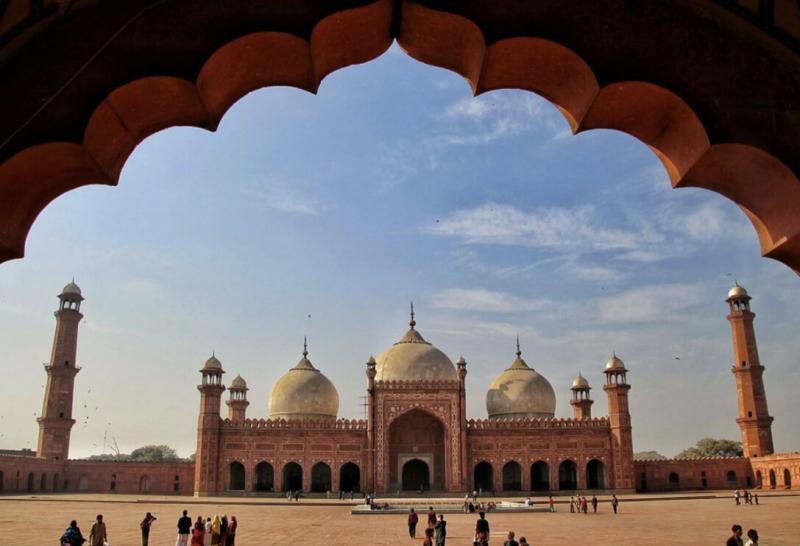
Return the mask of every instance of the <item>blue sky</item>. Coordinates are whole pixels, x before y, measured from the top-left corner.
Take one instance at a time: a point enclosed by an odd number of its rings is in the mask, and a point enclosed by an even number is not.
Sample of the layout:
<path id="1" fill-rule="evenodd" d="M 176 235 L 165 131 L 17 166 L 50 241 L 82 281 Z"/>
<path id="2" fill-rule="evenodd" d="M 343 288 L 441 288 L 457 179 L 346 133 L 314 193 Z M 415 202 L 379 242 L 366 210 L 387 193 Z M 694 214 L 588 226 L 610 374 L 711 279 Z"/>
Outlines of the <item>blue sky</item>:
<path id="1" fill-rule="evenodd" d="M 485 417 L 485 393 L 492 379 L 514 360 L 514 338 L 519 333 L 525 360 L 554 384 L 558 416 L 571 416 L 568 387 L 579 369 L 592 383 L 596 416 L 606 412 L 601 369 L 614 349 L 630 369 L 635 449 L 674 454 L 704 436 L 739 438 L 725 294 L 735 278 L 750 290 L 777 448 L 783 451 L 800 449 L 800 435 L 791 422 L 799 376 L 796 313 L 800 281 L 782 264 L 760 258 L 755 234 L 740 209 L 720 196 L 699 190 L 671 190 L 664 170 L 649 148 L 625 134 L 596 130 L 573 137 L 556 108 L 531 93 L 507 90 L 472 98 L 466 83 L 453 73 L 417 63 L 394 47 L 376 61 L 330 74 L 316 96 L 291 88 L 264 89 L 246 96 L 229 111 L 216 133 L 177 127 L 150 137 L 130 156 L 117 188 L 87 187 L 56 200 L 39 218 L 28 239 L 26 259 L 0 265 L 0 338 L 8 380 L 0 385 L 0 447 L 34 447 L 45 376 L 40 364 L 49 359 L 57 292 L 74 275 L 86 297 L 80 336 L 72 453 L 77 457 L 99 452 L 114 437 L 124 452 L 147 443 L 167 443 L 186 455 L 194 451 L 200 365 L 215 350 L 231 379 L 239 372 L 249 381 L 250 417 L 266 417 L 268 392 L 276 379 L 299 359 L 304 335 L 308 335 L 311 361 L 332 379 L 340 393 L 340 417 L 360 417 L 366 358 L 383 350 L 405 333 L 409 301 L 415 301 L 419 331 L 454 359 L 463 354 L 468 362 L 468 410 L 471 417 Z"/>

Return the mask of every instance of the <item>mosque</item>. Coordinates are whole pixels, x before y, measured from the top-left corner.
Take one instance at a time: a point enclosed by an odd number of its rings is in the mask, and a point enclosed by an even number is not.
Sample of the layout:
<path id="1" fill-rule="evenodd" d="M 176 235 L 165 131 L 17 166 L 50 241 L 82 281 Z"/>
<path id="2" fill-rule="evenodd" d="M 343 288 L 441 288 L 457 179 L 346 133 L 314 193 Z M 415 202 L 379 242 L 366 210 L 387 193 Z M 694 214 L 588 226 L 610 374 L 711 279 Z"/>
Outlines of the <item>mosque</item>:
<path id="1" fill-rule="evenodd" d="M 298 362 L 277 381 L 270 392 L 267 418 L 247 418 L 248 386 L 239 374 L 225 387 L 223 363 L 213 354 L 200 369 L 196 461 L 156 463 L 74 460 L 68 458 L 75 377 L 80 370 L 76 363 L 78 326 L 81 318 L 82 291 L 72 282 L 60 294 L 51 360 L 45 367 L 47 378 L 36 453 L 0 453 L 0 491 L 72 491 L 193 494 L 197 496 L 270 494 L 298 490 L 313 493 L 356 491 L 383 494 L 426 491 L 454 494 L 466 491 L 551 493 L 583 491 L 613 491 L 620 492 L 749 487 L 796 488 L 800 485 L 800 454 L 773 454 L 771 423 L 756 344 L 749 293 L 736 283 L 726 298 L 733 337 L 734 361 L 732 371 L 736 380 L 744 457 L 649 461 L 634 461 L 627 367 L 615 353 L 601 368 L 609 415 L 593 418 L 590 382 L 579 373 L 570 388 L 571 419 L 554 418 L 556 395 L 549 381 L 525 362 L 517 339 L 516 356 L 489 386 L 486 396 L 487 419 L 471 419 L 466 414 L 467 361 L 461 356 L 454 362 L 420 334 L 412 310 L 408 330 L 396 343 L 365 363 L 366 420 L 339 418 L 339 397 L 334 384 L 311 362 L 306 345 Z M 227 416 L 222 415 L 222 398 L 227 389 Z"/>

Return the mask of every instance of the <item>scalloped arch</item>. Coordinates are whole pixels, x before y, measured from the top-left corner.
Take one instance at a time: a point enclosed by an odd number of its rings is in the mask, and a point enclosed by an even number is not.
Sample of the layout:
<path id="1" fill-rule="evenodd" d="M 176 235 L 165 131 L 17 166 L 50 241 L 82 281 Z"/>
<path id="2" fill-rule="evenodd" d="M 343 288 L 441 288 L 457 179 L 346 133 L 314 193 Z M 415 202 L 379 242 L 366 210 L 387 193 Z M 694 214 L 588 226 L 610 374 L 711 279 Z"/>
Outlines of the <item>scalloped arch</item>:
<path id="1" fill-rule="evenodd" d="M 567 47 L 552 40 L 531 36 L 514 36 L 489 43 L 480 27 L 468 18 L 407 0 L 381 0 L 336 12 L 317 21 L 307 38 L 279 31 L 252 32 L 236 37 L 213 52 L 196 72 L 195 81 L 155 74 L 120 85 L 95 107 L 86 124 L 82 142 L 54 142 L 38 144 L 19 151 L 0 166 L 0 262 L 22 257 L 28 232 L 39 213 L 53 200 L 71 189 L 90 184 L 116 185 L 125 160 L 143 139 L 164 128 L 185 125 L 215 130 L 224 113 L 245 94 L 263 87 L 286 84 L 315 94 L 321 81 L 334 70 L 373 59 L 388 49 L 394 38 L 412 58 L 456 72 L 466 79 L 475 95 L 498 89 L 514 88 L 535 92 L 552 102 L 563 114 L 574 133 L 597 128 L 611 128 L 626 132 L 651 147 L 665 166 L 673 187 L 697 187 L 712 190 L 737 203 L 754 226 L 764 256 L 781 261 L 800 274 L 800 182 L 791 168 L 769 153 L 746 143 L 712 142 L 701 119 L 677 93 L 648 81 L 616 81 L 601 86 L 589 62 Z"/>

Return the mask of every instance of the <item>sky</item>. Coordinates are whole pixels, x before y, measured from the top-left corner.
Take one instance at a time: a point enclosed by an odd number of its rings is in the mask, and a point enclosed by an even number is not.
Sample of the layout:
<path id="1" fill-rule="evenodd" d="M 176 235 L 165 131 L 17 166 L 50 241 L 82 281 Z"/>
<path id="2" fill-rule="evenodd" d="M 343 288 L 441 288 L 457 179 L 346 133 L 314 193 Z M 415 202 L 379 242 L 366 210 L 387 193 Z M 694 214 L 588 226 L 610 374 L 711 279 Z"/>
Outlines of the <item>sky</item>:
<path id="1" fill-rule="evenodd" d="M 750 291 L 777 451 L 800 450 L 800 431 L 792 421 L 800 375 L 800 337 L 796 335 L 800 281 L 785 265 L 760 257 L 756 234 L 737 206 L 715 193 L 693 189 L 672 190 L 661 163 L 644 144 L 623 133 L 597 129 L 573 137 L 566 121 L 550 103 L 528 92 L 504 89 L 473 98 L 466 82 L 455 74 L 414 61 L 395 46 L 377 60 L 330 74 L 315 95 L 280 86 L 252 92 L 231 108 L 215 133 L 193 128 L 170 128 L 143 141 L 126 162 L 118 187 L 87 186 L 59 198 L 40 215 L 28 238 L 25 259 L 0 264 L 0 348 L 6 376 L 0 384 L 0 448 L 35 448 L 45 380 L 42 363 L 49 360 L 58 292 L 74 277 L 85 297 L 79 340 L 71 457 L 109 452 L 114 441 L 124 453 L 146 444 L 168 444 L 187 457 L 195 448 L 201 366 L 213 351 L 223 363 L 226 383 L 240 373 L 249 383 L 248 417 L 266 417 L 269 392 L 275 381 L 298 361 L 307 335 L 311 362 L 331 379 L 339 391 L 341 417 L 362 418 L 366 360 L 396 342 L 407 329 L 409 303 L 414 301 L 418 331 L 455 361 L 460 354 L 468 361 L 468 416 L 484 418 L 487 386 L 513 361 L 517 334 L 527 363 L 551 381 L 557 397 L 556 417 L 571 417 L 569 386 L 579 370 L 593 385 L 594 415 L 606 414 L 602 369 L 613 350 L 628 366 L 635 451 L 656 450 L 670 457 L 704 437 L 739 439 L 732 348 L 725 296 L 736 279 Z"/>

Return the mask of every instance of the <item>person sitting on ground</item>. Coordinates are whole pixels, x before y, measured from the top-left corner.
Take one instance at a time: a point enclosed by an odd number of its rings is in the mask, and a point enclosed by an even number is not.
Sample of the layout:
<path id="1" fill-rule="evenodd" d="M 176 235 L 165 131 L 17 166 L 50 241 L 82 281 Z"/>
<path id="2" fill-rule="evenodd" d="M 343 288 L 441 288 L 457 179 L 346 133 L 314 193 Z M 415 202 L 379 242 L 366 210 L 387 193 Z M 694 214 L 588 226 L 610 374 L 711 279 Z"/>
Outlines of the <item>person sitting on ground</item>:
<path id="1" fill-rule="evenodd" d="M 758 542 L 759 538 L 757 531 L 754 529 L 749 529 L 747 533 L 748 540 L 744 546 L 758 546 Z"/>
<path id="2" fill-rule="evenodd" d="M 726 541 L 726 546 L 743 546 L 743 542 L 741 537 L 743 532 L 742 526 L 735 523 L 732 527 L 732 536 Z"/>
<path id="3" fill-rule="evenodd" d="M 509 531 L 508 536 L 507 534 L 507 539 L 504 543 L 504 546 L 519 546 L 519 544 L 515 539 L 515 535 L 514 531 Z"/>
<path id="4" fill-rule="evenodd" d="M 60 540 L 60 546 L 81 546 L 86 540 L 83 536 L 80 529 L 77 525 L 76 520 L 72 520 L 69 525 L 65 530 Z"/>

